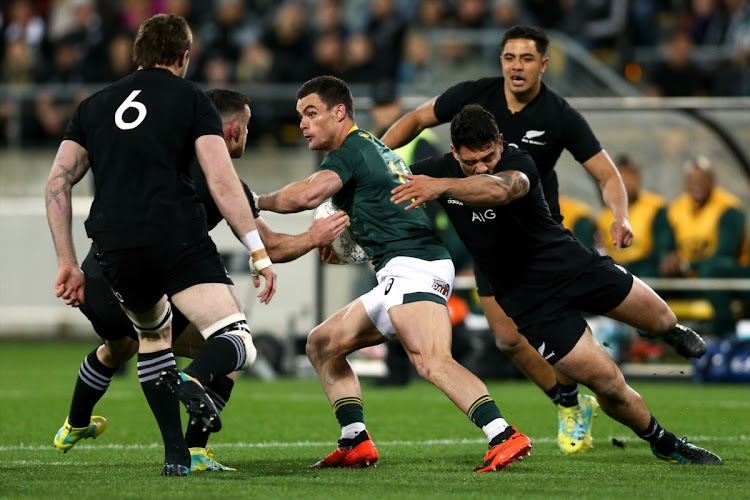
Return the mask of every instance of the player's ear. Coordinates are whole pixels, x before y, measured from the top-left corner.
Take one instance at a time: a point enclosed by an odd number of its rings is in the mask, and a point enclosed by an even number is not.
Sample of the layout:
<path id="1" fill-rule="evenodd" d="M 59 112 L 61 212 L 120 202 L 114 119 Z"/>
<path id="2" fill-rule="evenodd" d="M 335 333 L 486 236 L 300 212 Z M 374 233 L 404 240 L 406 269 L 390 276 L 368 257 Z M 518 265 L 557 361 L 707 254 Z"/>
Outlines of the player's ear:
<path id="1" fill-rule="evenodd" d="M 457 151 L 454 145 L 451 142 L 451 151 L 454 158 L 458 161 L 459 161 L 459 159 Z"/>

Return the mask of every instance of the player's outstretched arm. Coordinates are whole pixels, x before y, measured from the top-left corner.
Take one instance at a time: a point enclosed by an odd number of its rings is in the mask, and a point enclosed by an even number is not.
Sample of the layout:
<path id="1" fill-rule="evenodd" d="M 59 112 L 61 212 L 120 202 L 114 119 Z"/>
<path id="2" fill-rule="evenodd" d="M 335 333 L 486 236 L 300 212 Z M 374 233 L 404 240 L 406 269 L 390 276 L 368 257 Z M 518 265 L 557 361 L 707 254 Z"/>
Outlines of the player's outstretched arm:
<path id="1" fill-rule="evenodd" d="M 212 197 L 220 212 L 235 234 L 250 252 L 250 265 L 253 272 L 253 283 L 257 289 L 260 285 L 259 276 L 263 276 L 266 284 L 258 296 L 262 303 L 268 303 L 274 295 L 276 288 L 276 274 L 256 227 L 250 204 L 232 163 L 225 141 L 222 137 L 215 135 L 205 135 L 198 138 L 195 142 L 196 153 Z"/>
<path id="2" fill-rule="evenodd" d="M 610 231 L 614 244 L 617 249 L 625 248 L 631 245 L 633 241 L 633 235 L 628 216 L 628 202 L 626 189 L 618 170 L 605 150 L 601 151 L 583 163 L 584 167 L 600 186 L 604 203 L 612 211 L 614 218 L 610 227 Z"/>
<path id="3" fill-rule="evenodd" d="M 330 170 L 320 170 L 304 180 L 291 183 L 280 190 L 267 194 L 260 195 L 256 202 L 259 209 L 282 213 L 294 213 L 314 208 L 337 192 L 343 187 L 343 183 L 338 174 Z"/>
<path id="4" fill-rule="evenodd" d="M 408 113 L 395 122 L 385 133 L 380 140 L 392 150 L 398 148 L 410 142 L 425 129 L 433 127 L 440 123 L 437 118 L 434 111 L 434 105 L 436 97 L 422 104 L 416 109 Z"/>
<path id="5" fill-rule="evenodd" d="M 504 171 L 494 175 L 482 174 L 464 178 L 434 178 L 424 175 L 406 175 L 408 182 L 398 186 L 391 191 L 392 195 L 391 201 L 397 204 L 411 202 L 404 208 L 410 210 L 426 202 L 444 195 L 471 205 L 480 206 L 492 206 L 503 205 L 523 197 L 529 192 L 529 179 L 525 174 L 519 171 Z"/>
<path id="6" fill-rule="evenodd" d="M 84 277 L 77 260 L 72 235 L 72 188 L 85 174 L 89 168 L 88 152 L 79 144 L 70 140 L 63 140 L 55 157 L 45 189 L 45 200 L 47 216 L 58 261 L 58 273 L 55 284 L 55 295 L 65 300 L 66 304 L 76 307 L 84 302 Z"/>
<path id="7" fill-rule="evenodd" d="M 327 217 L 314 220 L 306 232 L 296 235 L 274 232 L 262 218 L 256 219 L 255 223 L 266 247 L 269 258 L 275 263 L 289 262 L 298 258 L 315 248 L 329 245 L 345 231 L 349 221 L 348 217 L 343 211 L 339 211 Z"/>

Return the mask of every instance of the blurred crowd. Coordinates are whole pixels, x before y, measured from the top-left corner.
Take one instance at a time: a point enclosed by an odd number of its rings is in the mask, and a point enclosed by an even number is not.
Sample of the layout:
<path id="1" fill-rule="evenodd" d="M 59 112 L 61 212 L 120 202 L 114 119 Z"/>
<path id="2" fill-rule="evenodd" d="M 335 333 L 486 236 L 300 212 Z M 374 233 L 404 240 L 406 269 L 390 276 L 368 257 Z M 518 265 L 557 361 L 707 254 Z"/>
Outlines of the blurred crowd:
<path id="1" fill-rule="evenodd" d="M 333 74 L 353 85 L 383 80 L 409 85 L 443 80 L 440 70 L 453 71 L 469 58 L 488 62 L 486 75 L 498 73 L 496 45 L 479 47 L 458 37 L 445 37 L 437 47 L 429 35 L 439 29 L 504 29 L 517 24 L 532 24 L 567 35 L 637 85 L 647 94 L 669 96 L 750 95 L 750 0 L 291 0 L 0 0 L 0 84 L 104 84 L 120 78 L 134 70 L 131 59 L 132 41 L 140 22 L 159 12 L 174 12 L 188 19 L 195 36 L 188 78 L 214 88 L 263 82 L 298 84 L 317 74 Z M 51 94 L 43 93 L 24 112 L 36 115 L 37 135 L 58 138 L 73 102 L 57 103 Z M 0 129 L 12 111 L 9 103 L 0 96 Z M 22 135 L 34 137 L 34 131 L 25 130 Z"/>

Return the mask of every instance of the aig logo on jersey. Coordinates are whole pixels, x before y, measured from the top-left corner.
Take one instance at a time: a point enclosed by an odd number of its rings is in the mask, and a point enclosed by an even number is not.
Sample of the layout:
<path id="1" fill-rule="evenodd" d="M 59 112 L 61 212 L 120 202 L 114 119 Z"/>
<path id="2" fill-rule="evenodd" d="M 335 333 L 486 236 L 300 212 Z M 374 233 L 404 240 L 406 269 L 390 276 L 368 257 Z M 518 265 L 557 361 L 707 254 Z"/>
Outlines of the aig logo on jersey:
<path id="1" fill-rule="evenodd" d="M 546 145 L 546 142 L 539 141 L 535 139 L 544 135 L 546 131 L 542 130 L 528 130 L 524 136 L 521 140 L 521 142 L 531 144 L 542 146 Z"/>
<path id="2" fill-rule="evenodd" d="M 472 211 L 472 217 L 471 222 L 484 222 L 495 219 L 497 217 L 495 212 L 491 209 L 483 211 Z"/>
<path id="3" fill-rule="evenodd" d="M 433 279 L 432 289 L 436 291 L 441 295 L 447 297 L 448 293 L 450 289 L 450 285 L 446 282 L 437 279 Z"/>

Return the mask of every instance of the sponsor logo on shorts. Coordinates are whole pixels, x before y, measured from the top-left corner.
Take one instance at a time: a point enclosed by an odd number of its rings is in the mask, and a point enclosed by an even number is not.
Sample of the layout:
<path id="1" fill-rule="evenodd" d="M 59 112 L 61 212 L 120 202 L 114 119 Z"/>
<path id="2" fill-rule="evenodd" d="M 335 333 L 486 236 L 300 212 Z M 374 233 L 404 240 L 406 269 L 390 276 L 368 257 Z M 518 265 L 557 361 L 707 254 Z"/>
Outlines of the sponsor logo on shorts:
<path id="1" fill-rule="evenodd" d="M 550 359 L 551 357 L 555 355 L 555 352 L 553 351 L 545 355 L 545 352 L 546 344 L 544 341 L 538 349 L 539 354 L 546 360 Z"/>
<path id="2" fill-rule="evenodd" d="M 618 264 L 614 264 L 614 266 L 624 274 L 628 274 L 628 271 L 622 266 Z"/>
<path id="3" fill-rule="evenodd" d="M 120 303 L 124 303 L 124 301 L 122 295 L 118 292 L 114 292 L 115 297 Z"/>
<path id="4" fill-rule="evenodd" d="M 444 296 L 447 296 L 450 289 L 450 285 L 448 283 L 441 280 L 434 279 L 433 282 L 432 289 Z"/>

